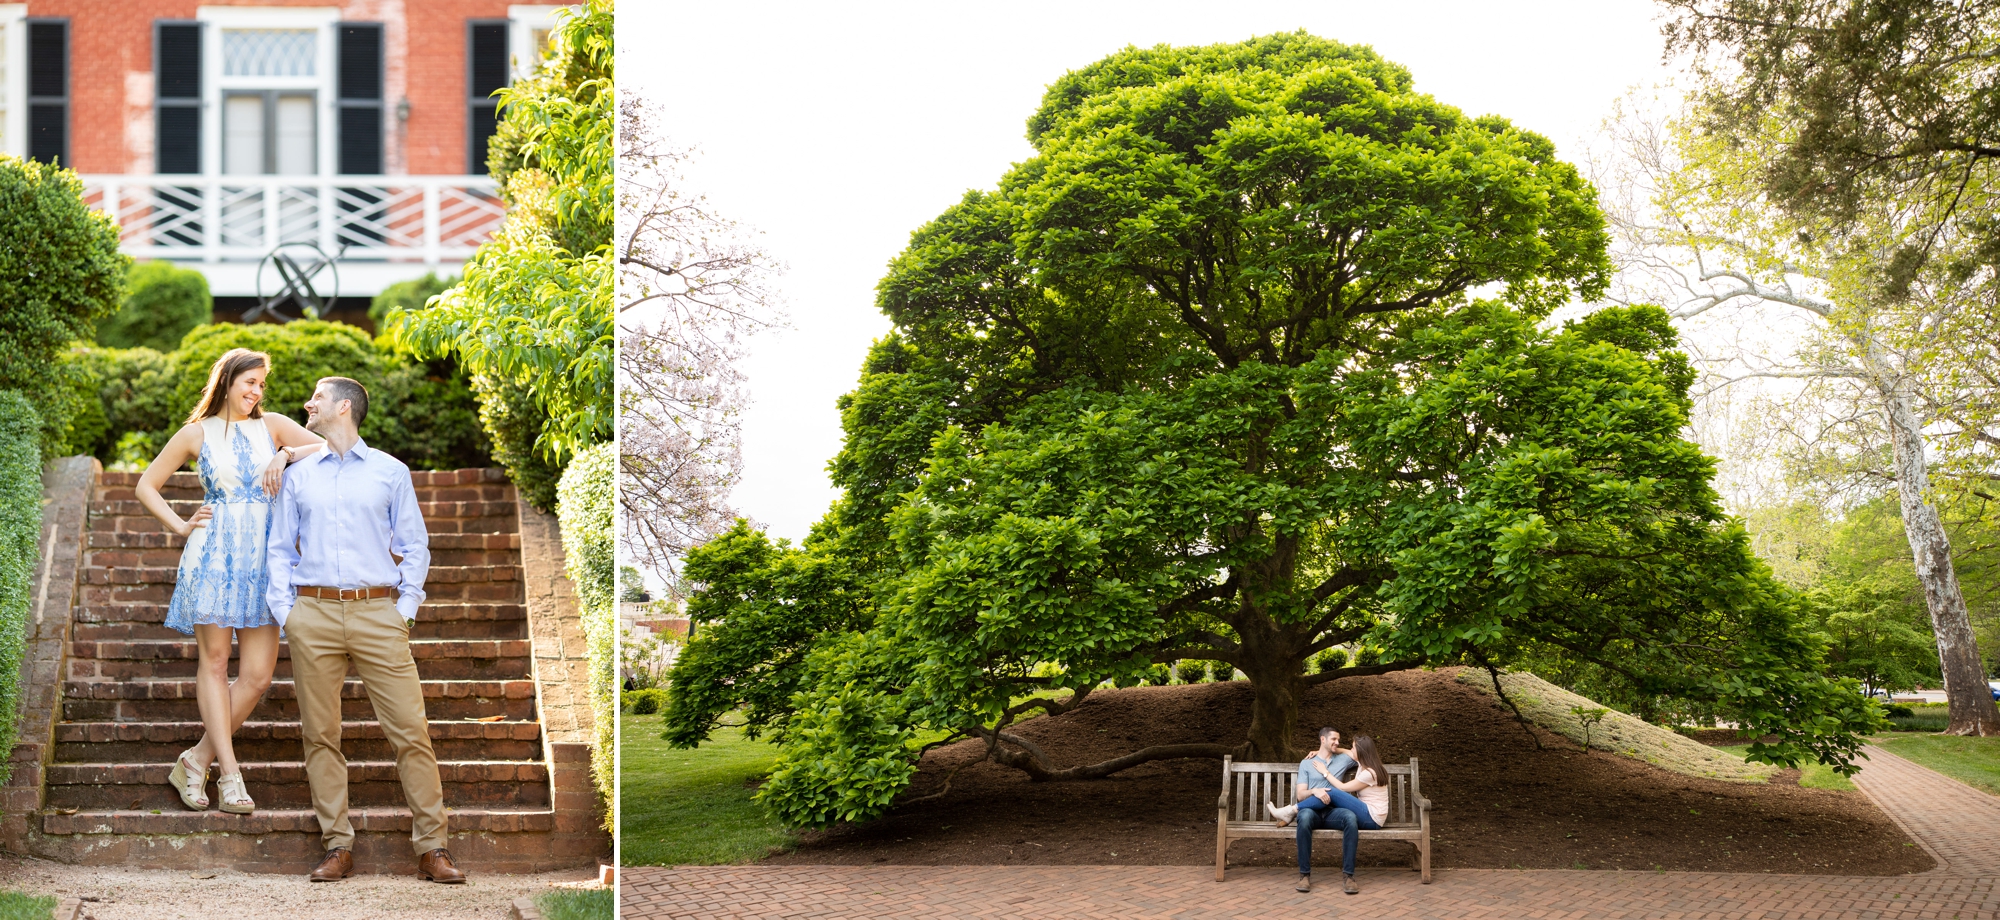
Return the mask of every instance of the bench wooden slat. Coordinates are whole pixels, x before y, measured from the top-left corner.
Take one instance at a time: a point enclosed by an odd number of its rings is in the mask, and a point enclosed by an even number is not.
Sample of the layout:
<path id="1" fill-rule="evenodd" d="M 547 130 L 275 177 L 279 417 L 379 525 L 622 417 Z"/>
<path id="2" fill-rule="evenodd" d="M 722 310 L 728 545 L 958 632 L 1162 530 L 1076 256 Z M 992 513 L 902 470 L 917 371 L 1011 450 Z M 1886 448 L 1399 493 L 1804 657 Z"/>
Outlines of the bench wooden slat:
<path id="1" fill-rule="evenodd" d="M 1218 804 L 1216 879 L 1223 880 L 1228 846 L 1234 839 L 1259 838 L 1295 838 L 1296 827 L 1277 828 L 1268 815 L 1264 803 L 1288 804 L 1293 801 L 1297 764 L 1277 763 L 1235 762 L 1232 756 L 1224 759 L 1222 791 Z M 1421 796 L 1418 759 L 1413 757 L 1408 764 L 1385 764 L 1389 801 L 1384 828 L 1359 831 L 1361 838 L 1409 841 L 1416 848 L 1413 861 L 1425 884 L 1431 883 L 1430 854 L 1429 801 Z M 1339 839 L 1339 831 L 1315 830 L 1315 836 Z"/>

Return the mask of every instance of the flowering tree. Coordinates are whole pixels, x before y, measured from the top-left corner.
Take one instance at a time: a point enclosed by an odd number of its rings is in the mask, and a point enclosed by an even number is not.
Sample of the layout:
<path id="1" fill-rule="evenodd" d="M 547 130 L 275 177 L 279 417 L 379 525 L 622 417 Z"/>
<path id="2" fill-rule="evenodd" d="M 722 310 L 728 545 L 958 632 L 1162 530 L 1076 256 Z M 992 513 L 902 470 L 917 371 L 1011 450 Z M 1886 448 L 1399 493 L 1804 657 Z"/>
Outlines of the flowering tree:
<path id="1" fill-rule="evenodd" d="M 659 129 L 659 113 L 638 98 L 627 98 L 621 106 L 618 204 L 620 503 L 624 512 L 623 539 L 632 559 L 671 574 L 685 551 L 726 528 L 735 515 L 726 499 L 740 473 L 739 418 L 746 399 L 739 362 L 744 338 L 780 321 L 781 308 L 768 282 L 778 267 L 736 224 L 717 215 L 705 198 L 689 192 L 682 171 L 692 152 L 669 144 Z"/>

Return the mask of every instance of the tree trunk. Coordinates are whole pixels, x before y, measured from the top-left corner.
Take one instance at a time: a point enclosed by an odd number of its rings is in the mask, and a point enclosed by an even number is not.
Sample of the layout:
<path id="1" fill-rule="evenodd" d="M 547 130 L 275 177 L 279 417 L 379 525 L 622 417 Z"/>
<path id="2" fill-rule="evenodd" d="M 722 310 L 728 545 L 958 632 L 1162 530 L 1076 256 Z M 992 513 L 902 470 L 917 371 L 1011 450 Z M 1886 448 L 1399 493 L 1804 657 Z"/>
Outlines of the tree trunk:
<path id="1" fill-rule="evenodd" d="M 1957 581 L 1948 538 L 1936 508 L 1924 501 L 1928 486 L 1927 467 L 1919 425 L 1906 386 L 1900 385 L 1886 394 L 1887 423 L 1892 437 L 1902 518 L 1935 632 L 1949 710 L 1948 734 L 1989 736 L 2000 735 L 2000 709 L 1996 707 L 1984 675 L 1963 594 Z"/>
<path id="2" fill-rule="evenodd" d="M 1300 706 L 1307 686 L 1302 671 L 1304 661 L 1291 657 L 1281 661 L 1249 660 L 1243 667 L 1254 693 L 1246 756 L 1257 762 L 1287 762 L 1301 760 L 1304 753 L 1294 744 Z M 1246 642 L 1246 653 L 1252 651 Z"/>

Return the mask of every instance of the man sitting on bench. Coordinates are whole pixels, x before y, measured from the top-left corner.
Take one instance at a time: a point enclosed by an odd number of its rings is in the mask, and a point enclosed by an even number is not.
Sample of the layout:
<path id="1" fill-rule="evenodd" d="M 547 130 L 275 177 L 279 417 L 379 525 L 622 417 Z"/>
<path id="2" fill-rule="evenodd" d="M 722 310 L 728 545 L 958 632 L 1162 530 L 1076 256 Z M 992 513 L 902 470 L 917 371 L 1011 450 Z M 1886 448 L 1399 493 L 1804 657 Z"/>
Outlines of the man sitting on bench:
<path id="1" fill-rule="evenodd" d="M 1351 753 L 1339 750 L 1340 733 L 1332 727 L 1321 727 L 1319 731 L 1319 747 L 1300 762 L 1295 785 L 1295 803 L 1281 807 L 1266 802 L 1266 808 L 1281 828 L 1296 818 L 1302 804 L 1310 804 L 1310 819 L 1301 823 L 1298 834 L 1298 862 L 1300 877 L 1296 887 L 1301 893 L 1310 890 L 1312 832 L 1317 827 L 1325 827 L 1325 815 L 1332 803 L 1331 793 L 1342 780 L 1356 769 L 1357 764 Z"/>

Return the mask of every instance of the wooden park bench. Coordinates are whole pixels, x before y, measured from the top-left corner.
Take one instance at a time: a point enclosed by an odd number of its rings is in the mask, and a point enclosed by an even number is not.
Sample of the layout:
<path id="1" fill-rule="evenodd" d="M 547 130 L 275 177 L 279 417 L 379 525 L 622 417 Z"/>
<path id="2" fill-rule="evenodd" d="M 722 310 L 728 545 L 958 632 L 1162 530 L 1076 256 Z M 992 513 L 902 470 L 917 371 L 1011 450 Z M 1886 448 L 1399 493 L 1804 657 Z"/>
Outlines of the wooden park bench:
<path id="1" fill-rule="evenodd" d="M 1296 839 L 1296 825 L 1277 827 L 1264 806 L 1267 802 L 1280 807 L 1294 802 L 1298 763 L 1235 763 L 1231 757 L 1223 758 L 1223 787 L 1218 803 L 1216 880 L 1223 881 L 1228 847 L 1233 839 L 1252 838 Z M 1408 764 L 1385 764 L 1389 781 L 1389 808 L 1382 829 L 1358 831 L 1360 840 L 1404 840 L 1414 846 L 1413 867 L 1421 872 L 1423 884 L 1431 883 L 1429 801 L 1419 793 L 1418 758 L 1412 757 Z M 1315 829 L 1315 850 L 1320 850 L 1321 841 L 1330 840 L 1339 846 L 1340 831 Z"/>

